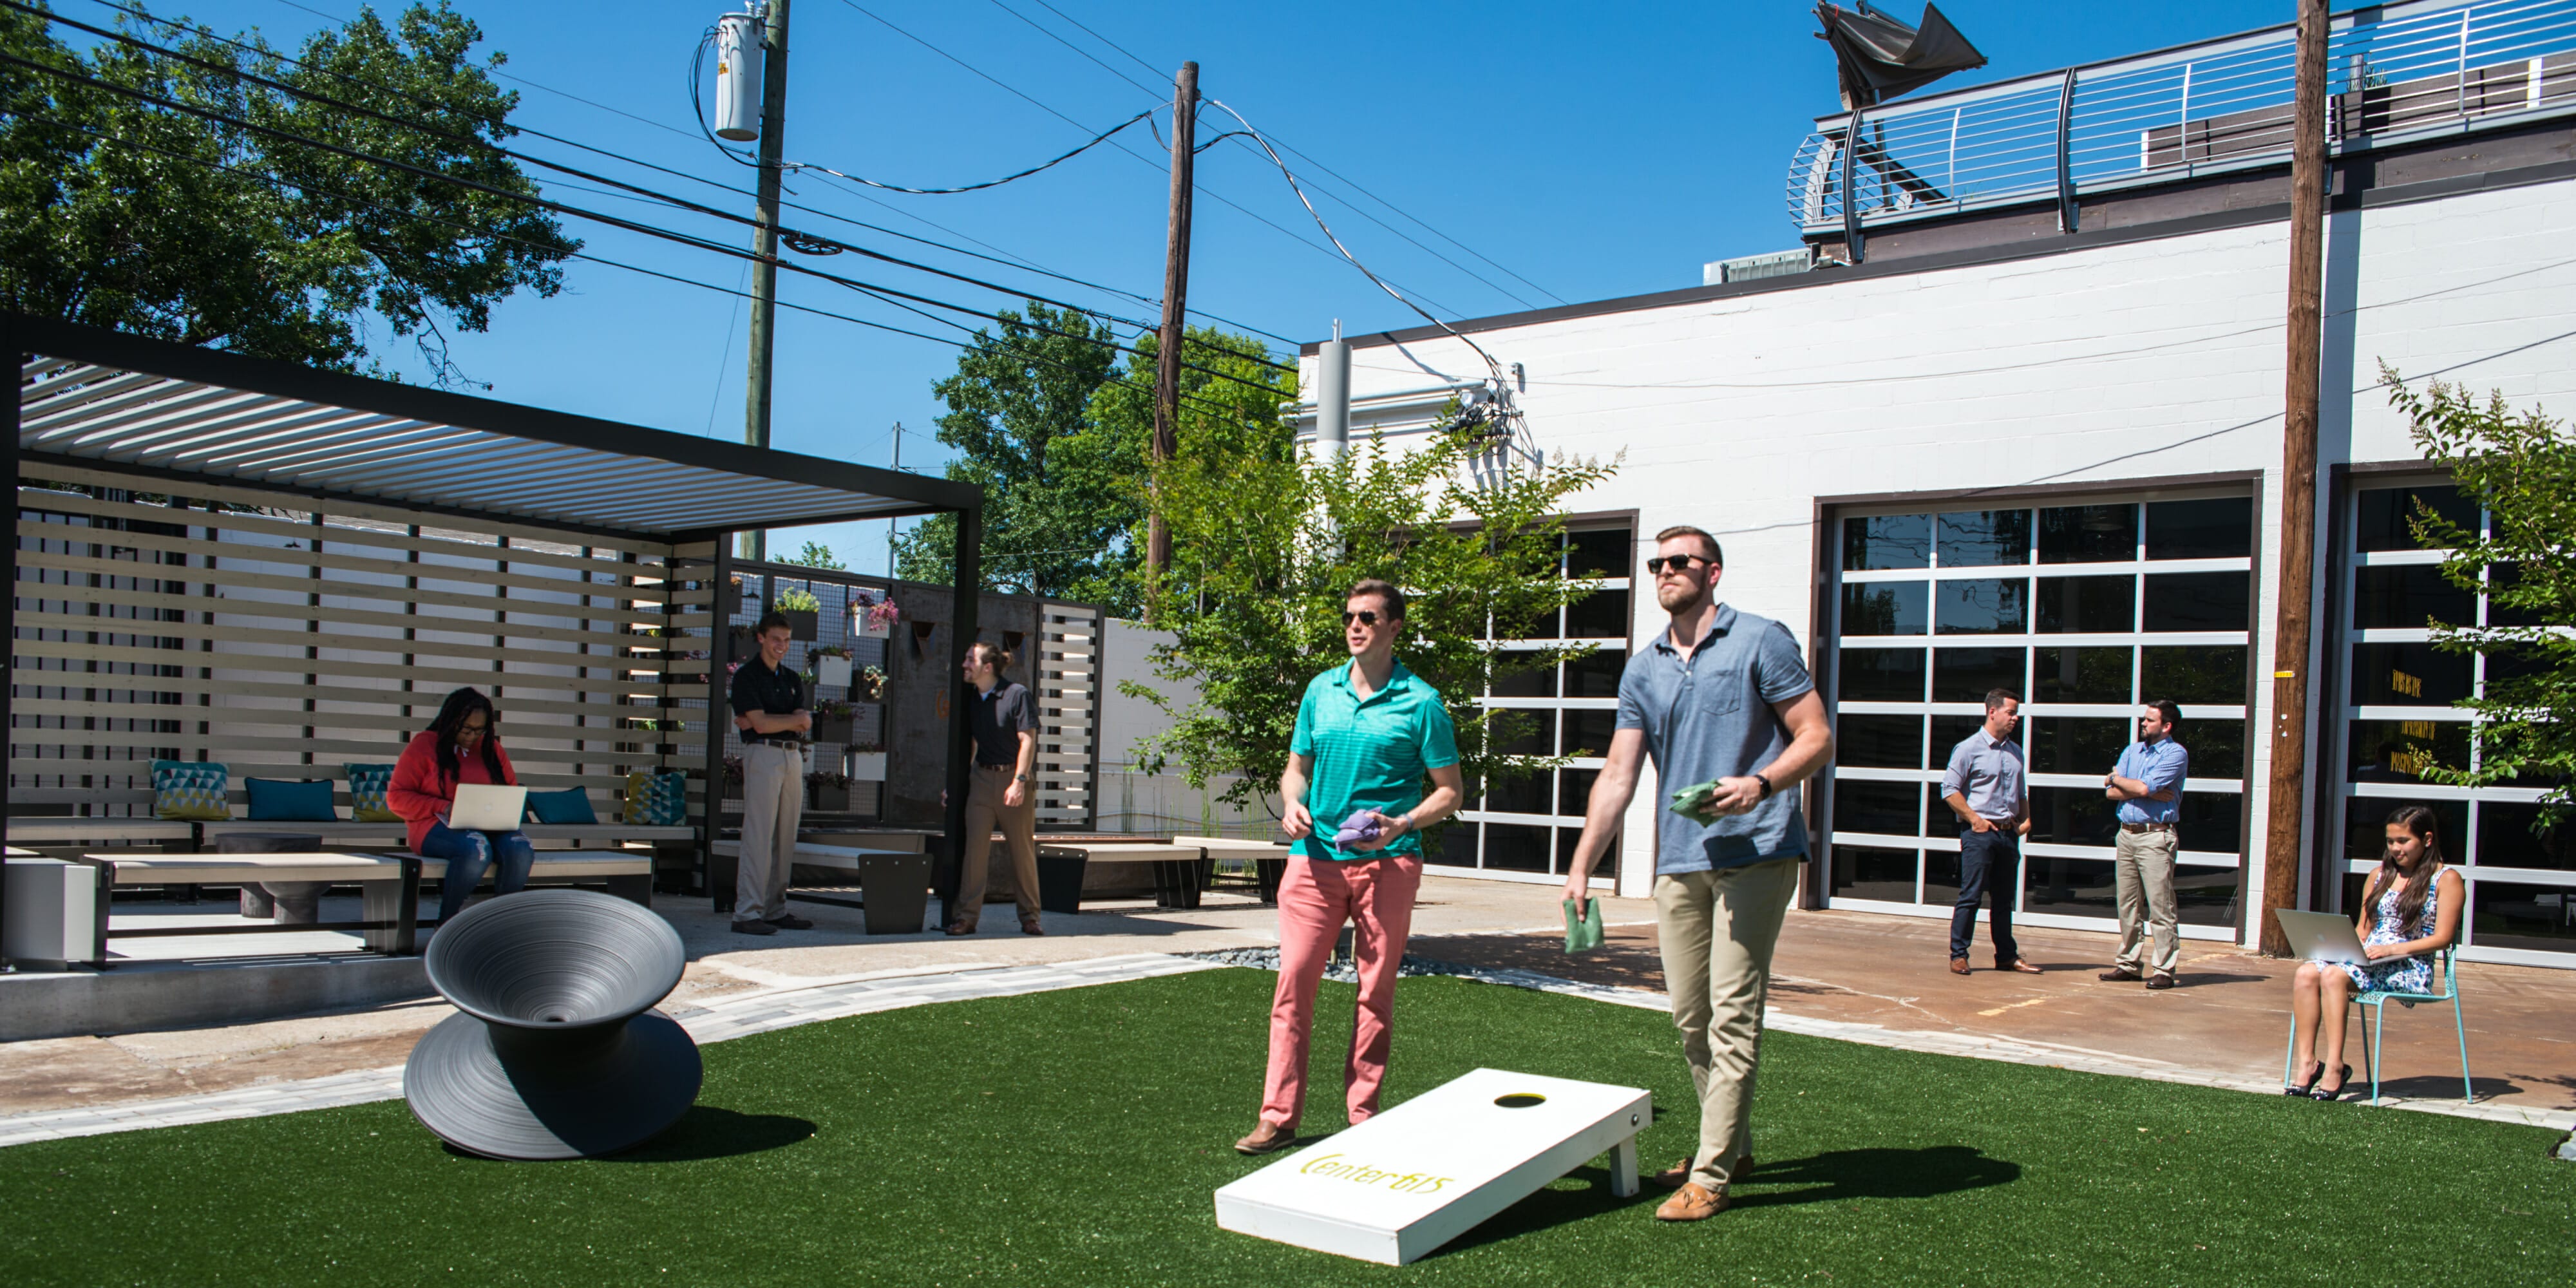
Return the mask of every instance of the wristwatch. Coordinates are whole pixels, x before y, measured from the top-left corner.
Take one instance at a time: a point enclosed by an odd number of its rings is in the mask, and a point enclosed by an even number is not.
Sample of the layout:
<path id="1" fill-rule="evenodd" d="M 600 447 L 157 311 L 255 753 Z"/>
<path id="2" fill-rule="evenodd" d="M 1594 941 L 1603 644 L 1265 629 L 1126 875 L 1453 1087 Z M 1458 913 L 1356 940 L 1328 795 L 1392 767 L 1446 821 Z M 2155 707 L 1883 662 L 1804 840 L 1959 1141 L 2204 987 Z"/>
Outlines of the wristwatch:
<path id="1" fill-rule="evenodd" d="M 1774 793 L 1775 788 L 1771 781 L 1763 774 L 1757 772 L 1752 775 L 1760 784 L 1760 799 L 1767 799 Z"/>
<path id="2" fill-rule="evenodd" d="M 1019 773 L 1015 774 L 1015 781 L 1026 783 L 1031 781 L 1031 776 L 1026 773 Z"/>

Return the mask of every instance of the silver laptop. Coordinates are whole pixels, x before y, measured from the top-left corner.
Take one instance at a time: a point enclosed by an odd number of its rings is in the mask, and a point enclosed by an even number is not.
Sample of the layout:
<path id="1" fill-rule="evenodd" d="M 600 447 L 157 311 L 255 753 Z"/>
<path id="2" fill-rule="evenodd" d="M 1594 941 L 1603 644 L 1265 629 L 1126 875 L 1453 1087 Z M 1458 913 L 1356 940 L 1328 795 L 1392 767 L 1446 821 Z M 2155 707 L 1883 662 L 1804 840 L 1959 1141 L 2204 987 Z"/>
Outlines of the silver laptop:
<path id="1" fill-rule="evenodd" d="M 2339 914 L 2284 909 L 2275 911 L 2293 956 L 2307 961 L 2365 966 L 2377 964 L 2366 952 L 2349 917 Z M 2384 958 L 2377 962 L 2393 962 L 2402 958 Z"/>
<path id="2" fill-rule="evenodd" d="M 510 831 L 519 828 L 525 815 L 527 791 L 526 787 L 477 784 L 459 784 L 450 809 L 447 826 L 460 831 Z"/>

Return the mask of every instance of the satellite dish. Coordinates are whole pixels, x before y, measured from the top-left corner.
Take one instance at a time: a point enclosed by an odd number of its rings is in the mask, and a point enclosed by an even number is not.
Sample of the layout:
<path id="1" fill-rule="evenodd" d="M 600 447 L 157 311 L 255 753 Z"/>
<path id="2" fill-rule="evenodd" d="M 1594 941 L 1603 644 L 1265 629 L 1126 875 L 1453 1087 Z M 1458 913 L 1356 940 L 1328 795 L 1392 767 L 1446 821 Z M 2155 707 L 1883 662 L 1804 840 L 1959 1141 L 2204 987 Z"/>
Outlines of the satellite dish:
<path id="1" fill-rule="evenodd" d="M 1926 4 L 1920 26 L 1910 26 L 1871 7 L 1866 0 L 1854 0 L 1855 9 L 1847 10 L 1829 0 L 1821 0 L 1814 9 L 1824 29 L 1816 35 L 1832 47 L 1837 59 L 1841 98 L 1845 109 L 1857 110 L 1909 93 L 1953 72 L 1984 67 L 1988 61 L 1932 4 Z"/>

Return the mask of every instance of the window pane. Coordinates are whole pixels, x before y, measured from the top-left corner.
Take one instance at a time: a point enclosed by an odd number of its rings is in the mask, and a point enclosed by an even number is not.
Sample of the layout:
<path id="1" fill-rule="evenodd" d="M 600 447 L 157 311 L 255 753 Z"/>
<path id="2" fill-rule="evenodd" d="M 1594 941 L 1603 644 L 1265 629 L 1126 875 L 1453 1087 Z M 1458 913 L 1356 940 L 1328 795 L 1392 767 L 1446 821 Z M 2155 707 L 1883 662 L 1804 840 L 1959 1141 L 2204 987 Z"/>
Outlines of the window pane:
<path id="1" fill-rule="evenodd" d="M 1567 535 L 1568 559 L 1567 571 L 1570 577 L 1629 577 L 1636 574 L 1631 535 L 1627 528 L 1572 532 Z"/>
<path id="2" fill-rule="evenodd" d="M 2207 631 L 2243 631 L 2249 629 L 2250 617 L 2249 593 L 2250 574 L 2242 572 L 2150 574 L 2145 579 L 2143 630 L 2150 632 Z"/>
<path id="3" fill-rule="evenodd" d="M 1485 809 L 1495 812 L 1551 815 L 1552 773 L 1545 771 L 1505 774 L 1499 767 L 1487 783 Z"/>
<path id="4" fill-rule="evenodd" d="M 2132 652 L 2126 647 L 2045 647 L 2035 650 L 2032 675 L 2033 701 L 2048 703 L 2127 703 L 2132 701 Z"/>
<path id="5" fill-rule="evenodd" d="M 2251 498 L 2220 498 L 2211 500 L 2152 502 L 2145 505 L 2145 550 L 2148 560 L 2249 557 L 2253 546 Z"/>
<path id="6" fill-rule="evenodd" d="M 2542 806 L 2535 804 L 2480 801 L 2477 846 L 2473 861 L 2483 866 L 2576 870 L 2576 825 L 2561 823 L 2534 833 L 2533 825 L 2544 817 Z"/>
<path id="7" fill-rule="evenodd" d="M 1833 828 L 1838 833 L 1866 833 L 1901 836 L 1916 835 L 1920 824 L 1922 784 L 1857 781 L 1837 778 L 1833 784 Z"/>
<path id="8" fill-rule="evenodd" d="M 2186 711 L 2181 740 L 2189 755 L 2187 774 L 2194 779 L 2242 780 L 2245 773 L 2245 721 L 2238 719 L 2192 720 Z"/>
<path id="9" fill-rule="evenodd" d="M 1923 854 L 1924 876 L 1921 903 L 1934 906 L 1947 906 L 1955 903 L 1960 889 L 1960 858 L 1956 851 L 1925 850 Z"/>
<path id="10" fill-rule="evenodd" d="M 2347 773 L 2349 782 L 2419 782 L 2422 770 L 2437 764 L 2462 769 L 2468 764 L 2469 724 L 2458 721 L 2353 721 L 2347 724 Z"/>
<path id="11" fill-rule="evenodd" d="M 1836 719 L 1835 763 L 1852 766 L 1902 768 L 1922 768 L 1924 763 L 1924 725 L 1922 716 L 1843 714 Z"/>
<path id="12" fill-rule="evenodd" d="M 1944 648 L 1937 651 L 1932 700 L 1942 702 L 1981 702 L 1989 689 L 2001 687 L 2019 693 L 2023 691 L 2023 672 L 2026 649 L 2013 648 Z"/>
<path id="13" fill-rule="evenodd" d="M 2472 912 L 2471 942 L 2478 947 L 2531 949 L 2560 952 L 2576 949 L 2576 889 L 2475 880 L 2470 880 Z"/>
<path id="14" fill-rule="evenodd" d="M 1573 859 L 1580 843 L 1582 833 L 1580 827 L 1559 827 L 1556 832 L 1558 851 L 1558 863 L 1554 871 L 1570 873 Z M 1615 857 L 1620 853 L 1618 836 L 1615 832 L 1609 841 L 1602 860 L 1597 862 L 1592 875 L 1597 878 L 1613 875 L 1615 871 Z"/>
<path id="15" fill-rule="evenodd" d="M 2456 625 L 2473 624 L 2476 595 L 2445 580 L 2437 567 L 2428 565 L 2362 567 L 2356 570 L 2353 625 L 2358 628 L 2426 628 L 2429 618 Z"/>
<path id="16" fill-rule="evenodd" d="M 2134 723 L 2128 720 L 2049 717 L 2033 720 L 2030 738 L 2030 769 L 2037 773 L 2103 775 L 2110 772 L 2124 749 L 2134 740 Z"/>
<path id="17" fill-rule="evenodd" d="M 1938 546 L 1941 567 L 1954 567 L 2029 563 L 2032 511 L 2023 509 L 1942 513 L 1939 517 Z"/>
<path id="18" fill-rule="evenodd" d="M 2128 562 L 2136 557 L 2138 508 L 2134 503 L 2042 509 L 2038 513 L 2038 557 L 2040 563 Z"/>
<path id="19" fill-rule="evenodd" d="M 1843 701 L 1924 701 L 1926 657 L 1923 649 L 1842 649 L 1838 657 L 1837 698 Z"/>
<path id="20" fill-rule="evenodd" d="M 1567 608 L 1567 637 L 1579 639 L 1627 639 L 1629 634 L 1629 615 L 1630 593 L 1626 590 L 1598 589 Z"/>
<path id="21" fill-rule="evenodd" d="M 1958 715 L 1932 716 L 1927 767 L 1945 768 L 1958 745 L 1982 726 L 1982 716 Z M 1946 808 L 1935 808 L 1933 816 L 1937 822 L 1946 814 Z M 2022 738 L 2024 731 L 2017 731 L 2016 738 Z"/>
<path id="22" fill-rule="evenodd" d="M 2478 508 L 2450 484 L 2364 490 L 2357 495 L 2356 549 L 2367 552 L 2424 549 L 2410 529 L 2419 500 L 2440 515 L 2472 533 L 2478 529 Z"/>
<path id="23" fill-rule="evenodd" d="M 2511 564 L 2496 564 L 2489 567 L 2488 625 L 2570 625 L 2575 623 L 2548 620 L 2553 614 L 2539 609 L 2509 607 L 2498 601 L 2493 592 L 2509 590 L 2519 584 L 2518 566 Z"/>
<path id="24" fill-rule="evenodd" d="M 1472 868 L 1477 865 L 1477 847 L 1482 824 L 1452 821 L 1439 825 L 1427 838 L 1426 863 Z"/>
<path id="25" fill-rule="evenodd" d="M 2115 866 L 2111 860 L 2024 856 L 2024 907 L 2025 912 L 2094 917 L 2113 917 L 2117 915 Z"/>
<path id="26" fill-rule="evenodd" d="M 1580 769 L 1559 770 L 1558 807 L 1560 816 L 1582 816 L 1586 811 L 1591 791 L 1600 771 Z M 1615 845 L 1606 854 L 1615 855 L 1617 851 Z"/>
<path id="27" fill-rule="evenodd" d="M 2032 828 L 2027 839 L 2033 842 L 2110 847 L 2117 827 L 2113 803 L 2108 800 L 2101 787 L 2041 787 L 2032 788 Z"/>
<path id="28" fill-rule="evenodd" d="M 1490 696 L 1509 698 L 1552 698 L 1557 696 L 1554 666 L 1503 671 L 1498 665 L 1497 673 L 1491 679 Z M 1498 655 L 1501 665 L 1508 665 L 1516 661 L 1525 661 L 1529 655 L 1504 652 Z"/>
<path id="29" fill-rule="evenodd" d="M 1562 736 L 1558 754 L 1593 757 L 1606 756 L 1615 728 L 1616 714 L 1615 710 L 1590 709 L 1562 711 Z"/>
<path id="30" fill-rule="evenodd" d="M 2348 859 L 2374 863 L 2384 859 L 2386 822 L 2397 809 L 2416 802 L 2380 797 L 2348 797 L 2345 809 L 2345 832 L 2344 853 Z M 2468 802 L 2445 800 L 2420 802 L 2433 808 L 2440 821 L 2440 835 L 2445 854 L 2455 859 L 2461 857 L 2463 839 L 2467 834 Z M 2345 911 L 2356 911 L 2360 887 L 2355 886 L 2342 906 Z"/>
<path id="31" fill-rule="evenodd" d="M 2128 633 L 2135 629 L 2134 605 L 2135 577 L 2121 576 L 2042 578 L 2038 583 L 2036 619 L 2038 633 Z"/>
<path id="32" fill-rule="evenodd" d="M 1842 635 L 1920 635 L 1928 632 L 1930 589 L 1928 582 L 1913 582 L 1849 584 L 1843 588 Z"/>
<path id="33" fill-rule="evenodd" d="M 1616 648 L 1602 648 L 1582 657 L 1567 661 L 1564 665 L 1564 697 L 1612 698 L 1617 696 L 1619 683 L 1629 657 L 1625 650 Z"/>
<path id="34" fill-rule="evenodd" d="M 1936 629 L 1943 634 L 2018 634 L 2027 632 L 2027 580 L 2017 578 L 2008 580 L 1992 579 L 1957 580 L 1938 582 Z"/>
<path id="35" fill-rule="evenodd" d="M 1913 903 L 1915 895 L 1916 855 L 1915 851 L 1837 845 L 1833 847 L 1833 897 L 1865 899 L 1899 903 Z"/>
<path id="36" fill-rule="evenodd" d="M 1552 829 L 1544 826 L 1500 823 L 1483 824 L 1486 834 L 1483 866 L 1490 870 L 1537 872 L 1552 872 Z"/>
<path id="37" fill-rule="evenodd" d="M 2189 791 L 2182 796 L 2178 826 L 2183 847 L 2191 850 L 2241 854 L 2243 847 L 2243 798 L 2242 794 Z"/>
<path id="38" fill-rule="evenodd" d="M 2177 919 L 2182 925 L 2233 926 L 2238 924 L 2237 899 L 2242 883 L 2241 870 L 2236 868 L 2207 868 L 2195 866 L 2178 866 L 2175 873 Z"/>
<path id="39" fill-rule="evenodd" d="M 1485 727 L 1495 754 L 1517 756 L 1548 756 L 1557 713 L 1553 711 L 1495 710 L 1489 716 Z"/>
<path id="40" fill-rule="evenodd" d="M 2139 697 L 2141 702 L 2166 700 L 2188 707 L 2197 702 L 2241 707 L 2247 700 L 2247 647 L 2238 645 L 2197 647 L 2148 647 L 2141 649 Z"/>
<path id="41" fill-rule="evenodd" d="M 1931 543 L 1929 515 L 1920 514 L 1846 518 L 1844 525 L 1843 570 L 1928 568 Z"/>
<path id="42" fill-rule="evenodd" d="M 2356 644 L 2353 650 L 2351 701 L 2356 705 L 2446 706 L 2471 695 L 2471 656 L 2437 651 L 2427 642 Z"/>

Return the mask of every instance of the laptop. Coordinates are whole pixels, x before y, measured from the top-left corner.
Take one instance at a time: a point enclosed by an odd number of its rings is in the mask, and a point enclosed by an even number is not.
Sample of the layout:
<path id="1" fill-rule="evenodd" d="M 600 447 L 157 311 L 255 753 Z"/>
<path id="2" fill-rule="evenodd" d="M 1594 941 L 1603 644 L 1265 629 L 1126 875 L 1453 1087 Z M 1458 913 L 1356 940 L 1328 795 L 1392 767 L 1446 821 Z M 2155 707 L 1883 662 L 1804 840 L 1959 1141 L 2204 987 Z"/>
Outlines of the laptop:
<path id="1" fill-rule="evenodd" d="M 526 787 L 477 784 L 459 784 L 449 811 L 447 824 L 451 829 L 463 831 L 513 831 L 520 826 L 525 815 L 527 791 Z"/>
<path id="2" fill-rule="evenodd" d="M 2378 963 L 2403 960 L 2399 958 L 2372 959 L 2366 952 L 2349 917 L 2340 914 L 2283 909 L 2275 913 L 2287 939 L 2293 956 L 2306 961 L 2366 966 Z"/>

